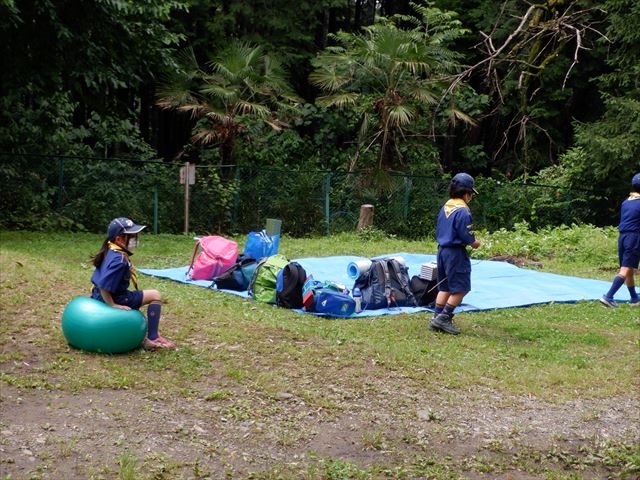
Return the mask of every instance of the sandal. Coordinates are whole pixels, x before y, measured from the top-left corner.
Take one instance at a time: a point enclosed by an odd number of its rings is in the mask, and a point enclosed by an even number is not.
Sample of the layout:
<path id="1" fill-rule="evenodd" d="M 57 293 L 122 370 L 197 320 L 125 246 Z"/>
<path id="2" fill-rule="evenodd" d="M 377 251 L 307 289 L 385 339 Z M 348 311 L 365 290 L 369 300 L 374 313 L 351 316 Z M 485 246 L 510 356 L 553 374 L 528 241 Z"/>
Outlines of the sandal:
<path id="1" fill-rule="evenodd" d="M 162 349 L 176 349 L 176 345 L 172 342 L 160 336 L 155 339 L 150 339 L 146 336 L 142 343 L 142 348 L 150 351 Z"/>
<path id="2" fill-rule="evenodd" d="M 163 337 L 159 336 L 153 341 L 160 344 L 161 348 L 172 349 L 176 349 L 176 344 Z"/>

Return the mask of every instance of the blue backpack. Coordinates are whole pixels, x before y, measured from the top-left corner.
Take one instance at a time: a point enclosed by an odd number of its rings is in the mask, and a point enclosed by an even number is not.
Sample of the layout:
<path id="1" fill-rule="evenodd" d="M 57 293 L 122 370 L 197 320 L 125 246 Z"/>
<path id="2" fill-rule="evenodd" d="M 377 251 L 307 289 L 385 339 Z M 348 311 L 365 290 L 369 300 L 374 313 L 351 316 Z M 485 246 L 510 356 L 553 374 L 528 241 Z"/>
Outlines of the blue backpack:
<path id="1" fill-rule="evenodd" d="M 318 313 L 333 317 L 350 317 L 355 311 L 355 300 L 347 293 L 343 289 L 344 287 L 333 282 L 323 282 L 314 280 L 312 275 L 309 275 L 303 286 L 303 299 L 304 307 L 306 311 Z"/>
<path id="2" fill-rule="evenodd" d="M 349 295 L 330 288 L 322 288 L 314 291 L 313 311 L 319 313 L 335 317 L 350 317 L 355 311 L 355 300 Z"/>

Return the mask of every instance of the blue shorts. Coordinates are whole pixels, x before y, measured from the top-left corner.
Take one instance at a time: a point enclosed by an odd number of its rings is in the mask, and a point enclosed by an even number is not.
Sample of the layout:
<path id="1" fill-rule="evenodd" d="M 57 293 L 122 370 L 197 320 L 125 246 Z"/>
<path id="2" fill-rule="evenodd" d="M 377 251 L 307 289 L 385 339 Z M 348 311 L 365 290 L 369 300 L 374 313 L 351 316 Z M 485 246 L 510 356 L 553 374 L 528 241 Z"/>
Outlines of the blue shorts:
<path id="1" fill-rule="evenodd" d="M 620 233 L 618 240 L 618 248 L 619 262 L 621 267 L 625 267 L 637 269 L 640 264 L 640 234 L 633 232 Z"/>
<path id="2" fill-rule="evenodd" d="M 117 295 L 113 295 L 113 299 L 116 304 L 129 306 L 132 309 L 138 310 L 141 308 L 143 299 L 143 290 L 135 290 L 133 291 L 127 291 L 123 294 Z M 104 302 L 104 299 L 102 297 L 98 288 L 94 287 L 92 291 L 91 297 L 98 300 Z"/>
<path id="3" fill-rule="evenodd" d="M 471 263 L 468 253 L 464 247 L 439 247 L 437 258 L 437 270 L 439 286 L 439 291 L 443 291 L 452 293 L 467 292 L 471 291 Z"/>

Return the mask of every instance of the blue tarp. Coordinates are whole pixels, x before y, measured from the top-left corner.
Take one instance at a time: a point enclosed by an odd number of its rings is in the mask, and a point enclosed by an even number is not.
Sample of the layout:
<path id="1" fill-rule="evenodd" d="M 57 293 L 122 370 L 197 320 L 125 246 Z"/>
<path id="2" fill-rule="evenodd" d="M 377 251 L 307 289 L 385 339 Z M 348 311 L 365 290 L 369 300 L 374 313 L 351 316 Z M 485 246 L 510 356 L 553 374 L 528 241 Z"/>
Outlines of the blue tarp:
<path id="1" fill-rule="evenodd" d="M 456 311 L 476 311 L 529 306 L 537 304 L 555 303 L 570 303 L 582 300 L 597 300 L 610 288 L 610 282 L 555 274 L 518 267 L 506 262 L 483 260 L 472 260 L 472 291 L 465 296 L 463 304 Z M 328 257 L 313 257 L 296 259 L 315 280 L 329 280 L 344 284 L 350 289 L 355 281 L 348 274 L 348 265 L 364 258 L 359 256 L 332 256 Z M 137 269 L 140 273 L 207 288 L 215 288 L 211 281 L 191 281 L 186 276 L 188 266 L 165 269 Z M 422 264 L 436 261 L 435 255 L 407 253 L 400 252 L 381 256 L 382 257 L 402 257 L 409 269 L 409 276 L 419 275 Z M 403 307 L 365 311 L 355 316 L 368 316 L 428 311 L 424 308 Z M 219 290 L 247 298 L 247 292 Z"/>

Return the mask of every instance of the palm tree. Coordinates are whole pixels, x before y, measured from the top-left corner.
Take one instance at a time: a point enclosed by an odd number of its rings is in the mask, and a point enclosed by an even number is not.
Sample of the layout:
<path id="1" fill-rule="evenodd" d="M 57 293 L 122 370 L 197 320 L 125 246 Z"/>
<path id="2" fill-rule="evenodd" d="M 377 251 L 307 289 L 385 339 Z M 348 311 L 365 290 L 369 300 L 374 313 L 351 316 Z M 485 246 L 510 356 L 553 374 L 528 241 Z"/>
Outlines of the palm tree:
<path id="1" fill-rule="evenodd" d="M 402 156 L 398 148 L 408 128 L 427 117 L 434 118 L 436 112 L 443 103 L 443 96 L 453 81 L 453 75 L 458 69 L 457 55 L 446 46 L 465 32 L 453 12 L 443 12 L 435 8 L 413 6 L 422 16 L 422 20 L 409 16 L 396 16 L 389 19 L 380 19 L 376 24 L 363 28 L 362 33 L 339 33 L 334 36 L 335 46 L 329 47 L 314 60 L 315 69 L 310 76 L 310 81 L 325 93 L 315 101 L 324 107 L 353 108 L 362 113 L 359 143 L 359 151 L 376 144 L 379 148 L 377 169 L 391 171 L 402 164 Z M 455 104 L 450 102 L 445 109 L 451 121 L 461 120 L 471 122 L 469 117 L 455 108 Z"/>
<path id="2" fill-rule="evenodd" d="M 163 108 L 175 108 L 189 113 L 197 122 L 191 139 L 194 143 L 206 146 L 215 145 L 220 149 L 221 162 L 225 165 L 232 165 L 234 161 L 234 148 L 237 136 L 245 131 L 245 121 L 252 119 L 261 120 L 275 129 L 281 129 L 287 125 L 278 115 L 280 111 L 299 102 L 287 80 L 284 69 L 277 59 L 263 51 L 262 47 L 235 39 L 209 63 L 207 72 L 200 69 L 192 50 L 184 50 L 179 58 L 180 68 L 158 88 L 158 105 Z"/>

